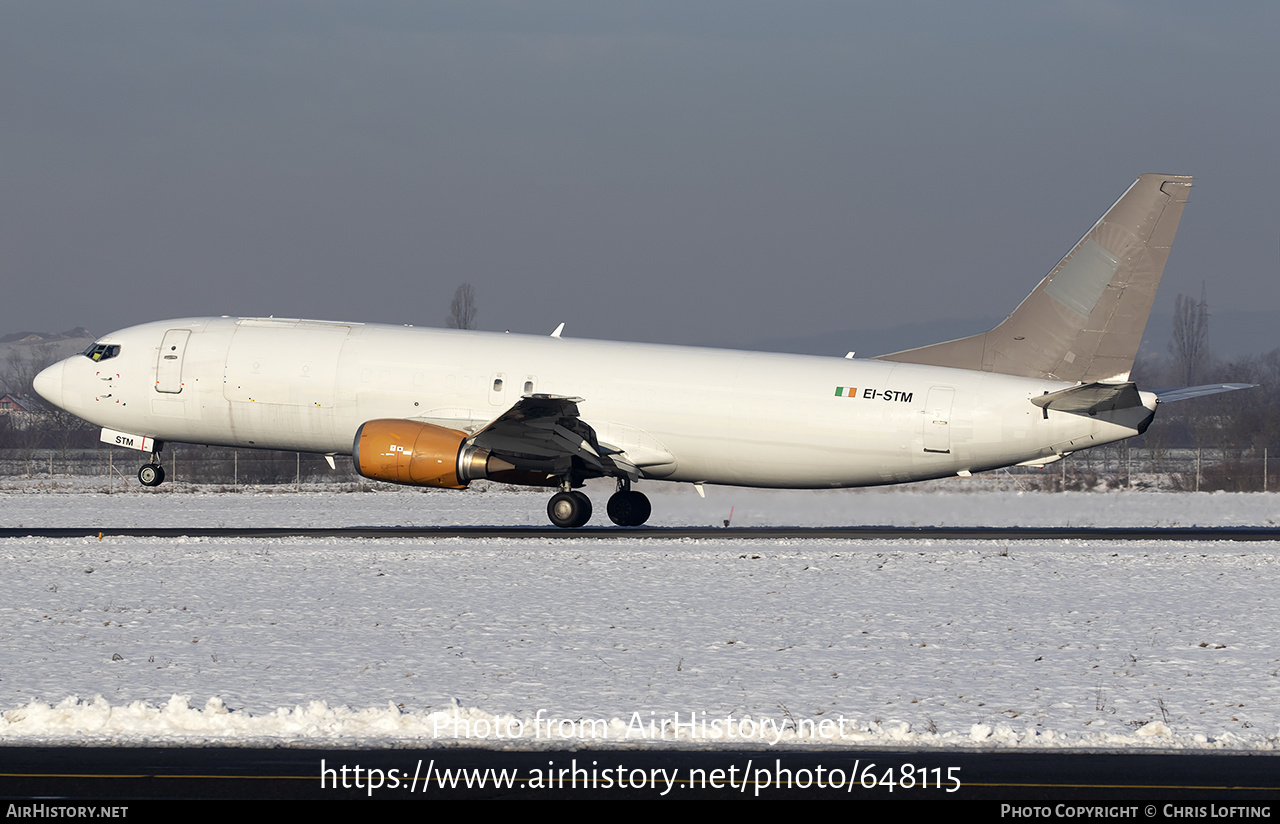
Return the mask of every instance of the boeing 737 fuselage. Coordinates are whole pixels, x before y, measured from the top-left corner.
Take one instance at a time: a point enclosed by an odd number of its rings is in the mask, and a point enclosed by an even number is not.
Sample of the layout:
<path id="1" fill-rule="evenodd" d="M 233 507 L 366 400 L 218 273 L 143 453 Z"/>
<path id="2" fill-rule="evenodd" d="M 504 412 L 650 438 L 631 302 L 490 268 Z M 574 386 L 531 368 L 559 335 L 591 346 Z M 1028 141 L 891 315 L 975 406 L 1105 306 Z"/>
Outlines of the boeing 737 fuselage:
<path id="1" fill-rule="evenodd" d="M 1021 464 L 1044 464 L 1081 449 L 1117 441 L 1144 432 L 1159 401 L 1237 387 L 1200 387 L 1163 396 L 1137 390 L 1128 375 L 1191 179 L 1144 174 L 1005 322 L 983 335 L 869 360 L 803 356 L 452 330 L 267 318 L 191 318 L 138 325 L 100 338 L 87 351 L 40 372 L 35 389 L 50 402 L 103 428 L 102 440 L 152 454 L 138 476 L 148 486 L 164 480 L 155 456 L 166 441 L 351 455 L 362 476 L 404 484 L 460 488 L 477 479 L 560 488 L 548 504 L 548 516 L 558 526 L 581 527 L 591 517 L 591 501 L 577 489 L 589 477 L 615 477 L 618 485 L 607 512 L 617 525 L 640 525 L 651 514 L 648 499 L 630 485 L 647 480 L 786 488 L 834 488 L 910 482 Z"/>

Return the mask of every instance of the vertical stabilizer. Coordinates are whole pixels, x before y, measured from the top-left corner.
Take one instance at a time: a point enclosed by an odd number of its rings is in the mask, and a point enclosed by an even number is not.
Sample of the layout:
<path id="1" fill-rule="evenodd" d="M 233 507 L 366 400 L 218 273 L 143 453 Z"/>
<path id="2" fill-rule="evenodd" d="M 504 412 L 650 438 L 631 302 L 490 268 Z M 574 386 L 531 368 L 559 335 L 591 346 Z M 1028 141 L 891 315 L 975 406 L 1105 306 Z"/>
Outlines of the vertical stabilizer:
<path id="1" fill-rule="evenodd" d="M 1130 188 L 1000 325 L 983 334 L 881 356 L 880 360 L 924 364 L 1068 381 L 1127 381 L 1193 180 L 1187 176 L 1144 174 Z"/>

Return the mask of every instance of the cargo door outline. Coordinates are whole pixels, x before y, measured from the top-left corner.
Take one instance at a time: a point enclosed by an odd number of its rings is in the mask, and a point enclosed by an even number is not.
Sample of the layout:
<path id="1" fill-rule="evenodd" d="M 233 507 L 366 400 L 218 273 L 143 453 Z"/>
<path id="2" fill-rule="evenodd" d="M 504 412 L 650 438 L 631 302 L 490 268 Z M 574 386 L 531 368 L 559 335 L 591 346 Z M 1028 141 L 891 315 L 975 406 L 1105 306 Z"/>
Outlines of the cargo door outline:
<path id="1" fill-rule="evenodd" d="M 955 388 L 937 386 L 929 388 L 922 427 L 923 451 L 927 453 L 950 453 L 950 418 L 954 397 Z"/>
<path id="2" fill-rule="evenodd" d="M 155 390 L 159 392 L 170 394 L 180 394 L 183 388 L 182 373 L 185 350 L 191 331 L 187 329 L 171 329 L 166 332 L 162 341 L 157 362 Z"/>

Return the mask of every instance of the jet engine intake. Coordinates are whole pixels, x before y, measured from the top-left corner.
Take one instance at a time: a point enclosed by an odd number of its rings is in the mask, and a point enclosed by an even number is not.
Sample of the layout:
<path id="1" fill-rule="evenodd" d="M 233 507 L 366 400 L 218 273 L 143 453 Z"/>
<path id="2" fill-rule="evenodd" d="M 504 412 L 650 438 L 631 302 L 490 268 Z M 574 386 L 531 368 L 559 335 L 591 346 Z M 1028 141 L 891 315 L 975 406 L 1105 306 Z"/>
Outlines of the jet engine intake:
<path id="1" fill-rule="evenodd" d="M 421 422 L 399 419 L 378 419 L 365 422 L 356 432 L 352 453 L 356 471 L 364 477 L 400 484 L 458 489 L 465 488 L 471 481 L 490 477 L 491 473 L 505 472 L 514 468 L 512 464 L 490 455 L 489 451 L 466 443 L 468 436 L 464 432 Z"/>

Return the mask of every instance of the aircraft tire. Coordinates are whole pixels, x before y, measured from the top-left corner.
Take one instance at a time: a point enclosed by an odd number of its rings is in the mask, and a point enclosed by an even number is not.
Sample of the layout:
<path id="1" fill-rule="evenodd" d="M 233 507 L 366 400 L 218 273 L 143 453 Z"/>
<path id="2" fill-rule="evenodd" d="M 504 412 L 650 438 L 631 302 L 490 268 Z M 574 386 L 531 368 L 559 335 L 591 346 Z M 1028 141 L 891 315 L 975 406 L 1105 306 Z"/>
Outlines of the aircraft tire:
<path id="1" fill-rule="evenodd" d="M 144 486 L 153 487 L 159 486 L 165 479 L 165 472 L 162 465 L 149 463 L 143 465 L 138 472 L 138 479 Z"/>
<path id="2" fill-rule="evenodd" d="M 590 520 L 592 513 L 592 505 L 590 500 L 584 493 L 577 491 L 558 493 L 551 498 L 547 508 L 548 516 L 553 525 L 562 528 L 578 528 L 583 526 Z"/>
<path id="3" fill-rule="evenodd" d="M 607 507 L 608 516 L 614 524 L 625 527 L 639 526 L 645 523 L 651 515 L 652 508 L 649 499 L 643 493 L 629 490 L 622 490 L 610 497 Z"/>

